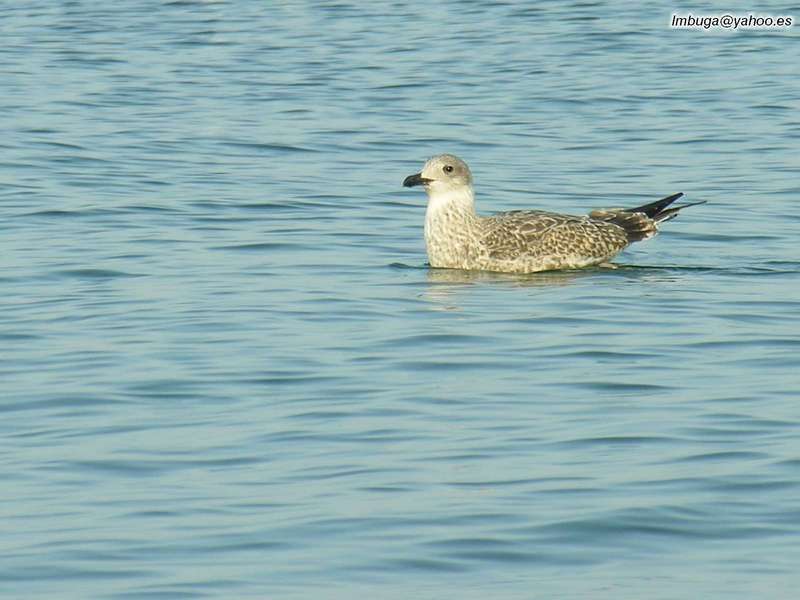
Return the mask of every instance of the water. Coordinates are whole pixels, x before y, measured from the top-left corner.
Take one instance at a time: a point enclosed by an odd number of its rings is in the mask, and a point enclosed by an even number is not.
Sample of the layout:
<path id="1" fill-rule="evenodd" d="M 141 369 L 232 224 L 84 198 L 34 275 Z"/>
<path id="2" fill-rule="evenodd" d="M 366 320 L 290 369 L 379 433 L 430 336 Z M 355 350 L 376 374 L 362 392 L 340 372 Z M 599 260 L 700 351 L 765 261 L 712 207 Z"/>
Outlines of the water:
<path id="1" fill-rule="evenodd" d="M 797 31 L 719 33 L 668 29 L 671 12 L 657 3 L 421 3 L 97 2 L 10 2 L 1 9 L 0 309 L 0 518 L 0 595 L 9 598 L 528 598 L 794 598 L 800 579 L 800 439 L 798 355 L 800 348 L 800 257 L 797 251 L 800 82 L 796 65 Z M 657 238 L 623 253 L 617 269 L 513 277 L 427 269 L 422 238 L 424 196 L 399 184 L 432 154 L 448 151 L 463 156 L 475 173 L 479 211 L 541 207 L 578 213 L 602 206 L 636 205 L 677 191 L 709 204 L 689 209 Z M 770 6 L 773 15 L 800 13 L 787 4 Z"/>

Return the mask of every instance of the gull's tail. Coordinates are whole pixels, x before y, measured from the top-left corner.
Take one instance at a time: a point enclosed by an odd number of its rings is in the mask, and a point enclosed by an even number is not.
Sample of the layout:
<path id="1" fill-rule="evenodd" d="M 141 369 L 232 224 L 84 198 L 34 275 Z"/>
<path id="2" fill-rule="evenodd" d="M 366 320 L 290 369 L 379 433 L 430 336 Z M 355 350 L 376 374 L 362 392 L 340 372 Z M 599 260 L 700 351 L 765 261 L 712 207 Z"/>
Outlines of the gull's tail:
<path id="1" fill-rule="evenodd" d="M 685 208 L 705 203 L 705 201 L 689 203 L 669 208 L 671 204 L 681 197 L 684 193 L 678 193 L 654 202 L 631 209 L 602 209 L 591 212 L 590 217 L 600 220 L 615 223 L 624 229 L 630 242 L 640 241 L 651 238 L 658 233 L 658 224 L 673 219 L 678 215 L 679 211 Z"/>
<path id="2" fill-rule="evenodd" d="M 632 213 L 643 213 L 657 223 L 663 222 L 674 218 L 678 215 L 679 211 L 685 208 L 705 203 L 707 201 L 701 201 L 690 203 L 668 208 L 673 202 L 683 196 L 683 193 L 677 193 L 652 203 L 641 206 L 631 209 L 626 209 L 625 212 Z"/>

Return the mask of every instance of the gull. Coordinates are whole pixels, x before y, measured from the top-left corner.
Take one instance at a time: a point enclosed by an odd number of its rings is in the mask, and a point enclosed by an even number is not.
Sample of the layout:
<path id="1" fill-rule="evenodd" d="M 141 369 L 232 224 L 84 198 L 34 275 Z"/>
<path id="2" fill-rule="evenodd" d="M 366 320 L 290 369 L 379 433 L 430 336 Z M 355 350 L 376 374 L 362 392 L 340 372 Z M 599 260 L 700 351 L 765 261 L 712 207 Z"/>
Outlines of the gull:
<path id="1" fill-rule="evenodd" d="M 402 184 L 406 187 L 423 185 L 428 195 L 424 234 L 430 267 L 502 272 L 521 274 L 552 270 L 575 269 L 596 265 L 614 267 L 608 262 L 633 242 L 649 239 L 657 234 L 660 224 L 673 218 L 684 208 L 705 202 L 695 202 L 669 208 L 683 193 L 677 193 L 652 203 L 630 209 L 613 208 L 594 210 L 584 217 L 537 210 L 518 210 L 481 216 L 476 213 L 471 171 L 464 161 L 452 154 L 441 154 L 428 160 L 421 172 L 406 177 Z"/>

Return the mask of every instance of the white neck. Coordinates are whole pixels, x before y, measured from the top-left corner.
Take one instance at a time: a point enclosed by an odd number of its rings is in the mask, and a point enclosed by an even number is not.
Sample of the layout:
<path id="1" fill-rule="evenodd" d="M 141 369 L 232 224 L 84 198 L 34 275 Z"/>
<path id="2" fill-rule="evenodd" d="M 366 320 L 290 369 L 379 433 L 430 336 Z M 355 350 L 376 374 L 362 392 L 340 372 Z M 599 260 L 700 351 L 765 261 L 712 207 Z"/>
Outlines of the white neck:
<path id="1" fill-rule="evenodd" d="M 440 189 L 431 189 L 428 194 L 428 203 L 426 213 L 426 222 L 433 220 L 444 213 L 448 213 L 462 215 L 466 218 L 475 217 L 474 198 L 474 194 L 471 186 L 462 186 L 464 187 Z"/>
<path id="2" fill-rule="evenodd" d="M 478 218 L 475 212 L 472 187 L 465 186 L 460 188 L 430 189 L 424 231 L 427 250 L 430 264 L 435 267 L 448 267 L 463 268 L 469 252 Z"/>

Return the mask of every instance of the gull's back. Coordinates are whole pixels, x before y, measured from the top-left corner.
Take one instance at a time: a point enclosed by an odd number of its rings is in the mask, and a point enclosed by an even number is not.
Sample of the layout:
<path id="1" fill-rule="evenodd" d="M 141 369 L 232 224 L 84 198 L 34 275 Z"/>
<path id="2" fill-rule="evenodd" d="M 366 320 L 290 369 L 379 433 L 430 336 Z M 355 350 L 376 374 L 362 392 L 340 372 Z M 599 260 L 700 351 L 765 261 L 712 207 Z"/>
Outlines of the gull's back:
<path id="1" fill-rule="evenodd" d="M 500 213 L 478 219 L 482 235 L 479 240 L 483 250 L 482 269 L 517 272 L 530 272 L 546 270 L 579 268 L 608 261 L 630 243 L 625 230 L 619 225 L 585 216 L 576 216 L 533 210 Z"/>

